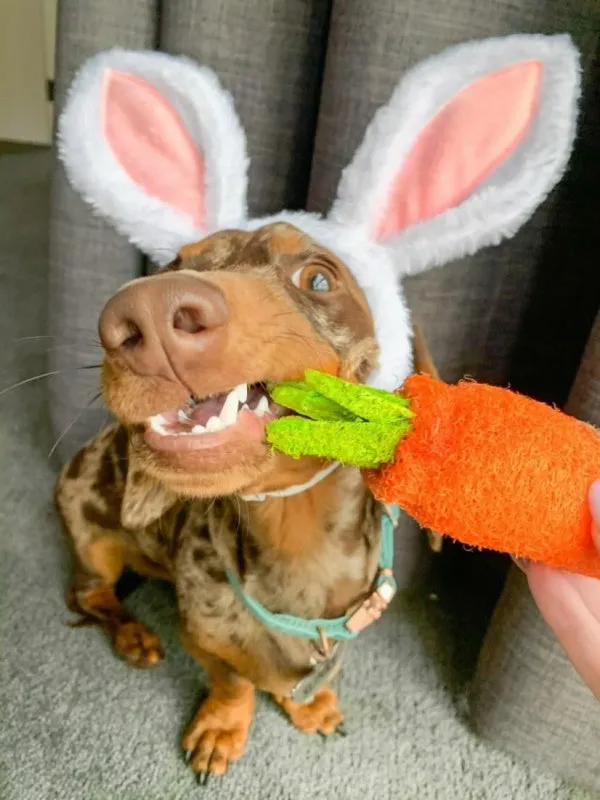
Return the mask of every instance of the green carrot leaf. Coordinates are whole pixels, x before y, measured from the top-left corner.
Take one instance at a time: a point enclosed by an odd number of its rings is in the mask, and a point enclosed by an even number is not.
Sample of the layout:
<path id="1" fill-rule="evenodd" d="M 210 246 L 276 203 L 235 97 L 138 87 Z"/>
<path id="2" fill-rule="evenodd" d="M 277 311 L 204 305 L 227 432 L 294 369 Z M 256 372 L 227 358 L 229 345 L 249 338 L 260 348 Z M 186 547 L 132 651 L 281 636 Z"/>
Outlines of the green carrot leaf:
<path id="1" fill-rule="evenodd" d="M 351 383 L 331 375 L 313 370 L 307 370 L 305 374 L 305 381 L 313 389 L 356 416 L 369 421 L 383 421 L 403 418 L 408 419 L 414 416 L 409 407 L 409 401 L 400 395 L 363 385 Z"/>
<path id="2" fill-rule="evenodd" d="M 356 416 L 352 412 L 348 411 L 334 401 L 326 397 L 313 389 L 305 381 L 291 381 L 276 385 L 268 386 L 269 394 L 276 403 L 301 415 L 316 420 L 355 420 Z"/>
<path id="3" fill-rule="evenodd" d="M 275 402 L 300 414 L 316 420 L 348 420 L 389 421 L 397 419 L 409 419 L 414 416 L 407 399 L 399 395 L 359 384 L 355 384 L 333 376 L 313 370 L 306 370 L 305 381 L 291 381 L 269 385 L 268 390 Z"/>
<path id="4" fill-rule="evenodd" d="M 398 442 L 412 429 L 410 421 L 402 419 L 384 422 L 340 421 L 311 420 L 289 415 L 267 425 L 266 432 L 267 440 L 275 449 L 295 458 L 308 455 L 333 460 L 363 468 L 373 468 L 393 459 Z"/>

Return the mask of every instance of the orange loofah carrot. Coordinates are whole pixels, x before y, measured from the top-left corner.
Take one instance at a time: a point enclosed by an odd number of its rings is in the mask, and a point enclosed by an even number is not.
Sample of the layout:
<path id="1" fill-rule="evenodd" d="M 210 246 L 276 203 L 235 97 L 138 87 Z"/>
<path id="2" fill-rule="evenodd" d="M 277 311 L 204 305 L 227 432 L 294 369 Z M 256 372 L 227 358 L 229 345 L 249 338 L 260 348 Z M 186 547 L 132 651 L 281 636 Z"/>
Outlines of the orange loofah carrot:
<path id="1" fill-rule="evenodd" d="M 503 389 L 467 381 L 452 386 L 425 375 L 412 375 L 396 395 L 354 385 L 317 373 L 307 373 L 307 383 L 273 388 L 275 400 L 315 419 L 288 416 L 269 426 L 268 436 L 273 446 L 292 455 L 318 455 L 365 467 L 365 479 L 376 497 L 383 502 L 398 504 L 423 526 L 470 545 L 493 549 L 570 571 L 600 577 L 600 556 L 593 545 L 587 496 L 591 483 L 600 477 L 600 434 L 592 427 L 540 402 Z"/>

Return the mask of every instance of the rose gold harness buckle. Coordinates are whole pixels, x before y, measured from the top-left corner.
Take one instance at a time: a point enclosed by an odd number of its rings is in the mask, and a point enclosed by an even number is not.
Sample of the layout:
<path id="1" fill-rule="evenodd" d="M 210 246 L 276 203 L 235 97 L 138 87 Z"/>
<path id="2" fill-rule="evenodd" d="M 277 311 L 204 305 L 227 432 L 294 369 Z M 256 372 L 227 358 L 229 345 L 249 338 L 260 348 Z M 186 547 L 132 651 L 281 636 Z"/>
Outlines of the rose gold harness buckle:
<path id="1" fill-rule="evenodd" d="M 381 569 L 378 574 L 378 579 L 383 579 L 374 591 L 362 603 L 359 607 L 349 618 L 346 622 L 346 626 L 349 631 L 358 633 L 380 618 L 383 613 L 389 606 L 396 592 L 395 586 L 388 580 L 392 575 L 391 569 Z"/>

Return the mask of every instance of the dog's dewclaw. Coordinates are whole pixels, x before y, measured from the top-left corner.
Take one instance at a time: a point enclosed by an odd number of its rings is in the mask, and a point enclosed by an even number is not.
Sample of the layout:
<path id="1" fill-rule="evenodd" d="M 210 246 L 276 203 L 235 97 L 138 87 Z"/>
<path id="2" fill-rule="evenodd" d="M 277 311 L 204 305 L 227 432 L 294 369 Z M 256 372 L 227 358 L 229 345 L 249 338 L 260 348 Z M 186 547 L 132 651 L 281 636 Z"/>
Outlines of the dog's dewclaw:
<path id="1" fill-rule="evenodd" d="M 358 384 L 351 383 L 331 375 L 313 370 L 305 370 L 305 381 L 314 390 L 333 401 L 356 416 L 368 421 L 380 421 L 411 418 L 413 414 L 409 407 L 410 403 L 405 397 L 382 390 Z"/>
<path id="2" fill-rule="evenodd" d="M 412 426 L 408 420 L 395 420 L 391 422 L 375 422 L 319 421 L 290 416 L 278 420 L 267 425 L 266 432 L 267 441 L 277 450 L 295 458 L 307 455 L 339 461 L 344 464 L 351 464 L 361 468 L 374 468 L 393 459 L 399 440 L 409 432 Z"/>
<path id="3" fill-rule="evenodd" d="M 276 403 L 301 415 L 316 420 L 352 420 L 356 419 L 355 415 L 332 400 L 324 396 L 312 388 L 305 381 L 292 381 L 268 387 L 269 393 Z"/>

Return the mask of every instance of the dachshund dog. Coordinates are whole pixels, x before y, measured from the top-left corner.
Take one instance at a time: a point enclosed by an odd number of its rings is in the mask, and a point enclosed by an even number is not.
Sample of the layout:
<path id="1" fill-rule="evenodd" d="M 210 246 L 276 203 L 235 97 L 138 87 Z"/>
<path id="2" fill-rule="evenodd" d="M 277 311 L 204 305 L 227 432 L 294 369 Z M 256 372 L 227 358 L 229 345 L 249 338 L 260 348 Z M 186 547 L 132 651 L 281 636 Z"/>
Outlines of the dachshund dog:
<path id="1" fill-rule="evenodd" d="M 125 611 L 114 590 L 124 568 L 174 582 L 184 646 L 207 672 L 209 692 L 182 739 L 196 773 L 221 775 L 243 753 L 253 715 L 256 689 L 270 693 L 300 731 L 332 734 L 344 720 L 334 690 L 325 684 L 305 703 L 290 699 L 291 689 L 310 672 L 319 653 L 311 641 L 275 632 L 260 622 L 237 597 L 226 574 L 234 570 L 247 593 L 270 610 L 314 619 L 346 615 L 370 594 L 378 562 L 381 511 L 354 468 L 341 466 L 301 493 L 254 502 L 248 496 L 308 483 L 325 465 L 308 457 L 296 461 L 272 451 L 264 441 L 265 425 L 285 412 L 269 399 L 266 384 L 301 377 L 307 367 L 324 370 L 362 382 L 374 367 L 378 354 L 369 307 L 351 273 L 341 260 L 291 225 L 279 221 L 252 232 L 223 231 L 182 249 L 176 259 L 160 272 L 125 285 L 107 302 L 98 325 L 104 350 L 103 394 L 118 421 L 86 445 L 61 472 L 55 498 L 74 550 L 76 571 L 68 606 L 107 631 L 116 653 L 133 666 L 150 667 L 162 659 L 159 637 Z"/>
<path id="2" fill-rule="evenodd" d="M 123 286 L 104 307 L 99 326 L 104 349 L 103 394 L 118 422 L 82 449 L 61 474 L 55 495 L 76 555 L 76 574 L 69 605 L 107 630 L 117 653 L 135 666 L 150 666 L 162 658 L 158 637 L 126 613 L 114 591 L 124 567 L 174 582 L 184 645 L 208 673 L 209 692 L 182 741 L 196 773 L 222 775 L 245 748 L 257 689 L 271 693 L 300 731 L 331 734 L 344 720 L 331 684 L 342 658 L 337 643 L 282 633 L 265 612 L 319 620 L 379 611 L 372 595 L 379 564 L 382 510 L 366 490 L 358 470 L 305 458 L 295 461 L 272 451 L 265 442 L 265 426 L 285 412 L 269 398 L 268 383 L 300 378 L 309 367 L 392 391 L 408 376 L 414 359 L 417 370 L 435 371 L 422 342 L 411 359 L 412 336 L 401 280 L 513 236 L 557 183 L 568 161 L 574 135 L 580 70 L 578 53 L 568 38 L 520 35 L 459 45 L 410 69 L 375 117 L 341 180 L 329 215 L 283 211 L 268 220 L 248 218 L 246 141 L 231 100 L 211 70 L 165 53 L 113 50 L 90 58 L 75 79 L 58 127 L 59 153 L 71 182 L 85 200 L 154 261 L 164 269 Z"/>

